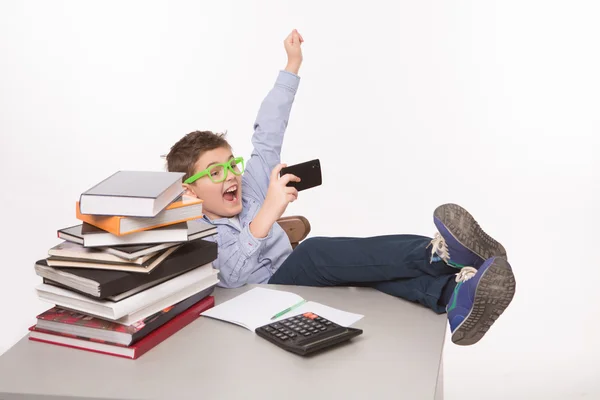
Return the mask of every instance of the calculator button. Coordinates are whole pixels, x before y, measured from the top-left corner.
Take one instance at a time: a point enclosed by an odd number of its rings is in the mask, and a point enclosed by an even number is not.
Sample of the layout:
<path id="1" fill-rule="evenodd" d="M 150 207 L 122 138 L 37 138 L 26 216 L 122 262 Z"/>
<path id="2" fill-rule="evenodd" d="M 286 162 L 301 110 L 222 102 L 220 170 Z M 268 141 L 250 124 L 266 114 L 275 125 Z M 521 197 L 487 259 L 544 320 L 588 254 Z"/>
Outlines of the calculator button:
<path id="1" fill-rule="evenodd" d="M 297 327 L 297 325 L 293 324 L 289 326 L 291 329 L 292 327 L 292 329 Z"/>
<path id="2" fill-rule="evenodd" d="M 277 333 L 275 336 L 280 338 L 280 337 L 284 335 L 281 333 Z"/>
<path id="3" fill-rule="evenodd" d="M 283 332 L 287 335 L 293 334 L 292 333 L 292 332 L 288 330 L 286 330 Z"/>
<path id="4" fill-rule="evenodd" d="M 315 326 L 316 328 L 320 328 L 323 326 L 320 324 L 316 324 Z"/>
<path id="5" fill-rule="evenodd" d="M 323 327 L 319 328 L 321 331 L 325 331 L 327 328 L 325 326 L 321 326 Z"/>
<path id="6" fill-rule="evenodd" d="M 299 331 L 299 333 L 304 334 L 308 331 L 304 329 L 303 329 Z"/>
<path id="7" fill-rule="evenodd" d="M 282 340 L 287 340 L 288 338 L 288 336 L 284 335 L 279 338 Z"/>
<path id="8" fill-rule="evenodd" d="M 312 320 L 318 317 L 314 314 L 310 312 L 306 312 L 308 313 L 304 313 L 303 316 Z"/>
<path id="9" fill-rule="evenodd" d="M 308 331 L 313 331 L 316 329 L 312 327 L 310 327 L 309 326 Z"/>
<path id="10" fill-rule="evenodd" d="M 291 324 L 288 322 L 283 322 L 283 325 L 287 327 L 289 327 Z"/>
<path id="11" fill-rule="evenodd" d="M 304 336 L 306 337 L 311 335 L 311 332 L 308 332 L 304 333 Z"/>
<path id="12" fill-rule="evenodd" d="M 325 325 L 330 325 L 333 323 L 331 321 L 327 321 L 326 323 L 325 321 Z"/>
<path id="13" fill-rule="evenodd" d="M 272 328 L 268 327 L 266 327 L 265 330 L 270 333 L 274 331 Z"/>
<path id="14" fill-rule="evenodd" d="M 273 328 L 277 329 L 281 328 L 281 325 L 277 323 L 275 323 L 271 325 Z"/>
<path id="15" fill-rule="evenodd" d="M 287 336 L 291 337 L 289 338 L 293 338 L 297 335 L 295 333 L 291 333 Z"/>
<path id="16" fill-rule="evenodd" d="M 297 332 L 301 330 L 301 328 L 299 327 L 297 327 L 292 329 L 295 329 L 293 330 Z"/>

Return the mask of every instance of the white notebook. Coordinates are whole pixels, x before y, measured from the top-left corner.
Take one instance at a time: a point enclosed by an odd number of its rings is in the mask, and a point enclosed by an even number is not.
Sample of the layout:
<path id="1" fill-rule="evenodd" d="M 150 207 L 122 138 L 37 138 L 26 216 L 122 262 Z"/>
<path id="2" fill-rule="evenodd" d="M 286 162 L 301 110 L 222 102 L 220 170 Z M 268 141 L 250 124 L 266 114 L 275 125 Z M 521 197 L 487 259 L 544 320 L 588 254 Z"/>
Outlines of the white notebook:
<path id="1" fill-rule="evenodd" d="M 302 297 L 291 292 L 262 288 L 254 288 L 232 299 L 203 312 L 201 315 L 229 322 L 241 326 L 254 332 L 256 328 L 290 317 L 308 312 L 312 312 L 339 325 L 348 327 L 360 320 L 363 315 L 346 312 L 311 301 L 307 301 L 300 306 L 275 319 L 271 320 L 274 315 L 303 301 Z"/>

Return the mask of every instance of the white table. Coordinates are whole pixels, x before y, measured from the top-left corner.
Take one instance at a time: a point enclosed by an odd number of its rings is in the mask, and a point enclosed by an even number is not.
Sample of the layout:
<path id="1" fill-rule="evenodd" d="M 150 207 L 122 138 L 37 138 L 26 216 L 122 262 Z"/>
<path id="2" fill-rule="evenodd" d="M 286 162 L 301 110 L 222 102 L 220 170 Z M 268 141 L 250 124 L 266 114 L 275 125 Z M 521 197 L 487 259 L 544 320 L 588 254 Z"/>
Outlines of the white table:
<path id="1" fill-rule="evenodd" d="M 370 289 L 341 287 L 323 288 L 268 285 L 269 288 L 295 292 L 304 298 L 366 316 L 353 326 L 364 329 L 363 334 L 336 348 L 310 357 L 301 357 L 283 350 L 241 327 L 205 317 L 200 318 L 137 360 L 130 360 L 31 341 L 25 337 L 0 357 L 0 399 L 178 399 L 353 399 L 442 399 L 442 353 L 446 329 L 446 317 L 423 307 Z M 216 289 L 214 294 L 217 305 L 257 285 L 250 285 L 239 289 Z"/>

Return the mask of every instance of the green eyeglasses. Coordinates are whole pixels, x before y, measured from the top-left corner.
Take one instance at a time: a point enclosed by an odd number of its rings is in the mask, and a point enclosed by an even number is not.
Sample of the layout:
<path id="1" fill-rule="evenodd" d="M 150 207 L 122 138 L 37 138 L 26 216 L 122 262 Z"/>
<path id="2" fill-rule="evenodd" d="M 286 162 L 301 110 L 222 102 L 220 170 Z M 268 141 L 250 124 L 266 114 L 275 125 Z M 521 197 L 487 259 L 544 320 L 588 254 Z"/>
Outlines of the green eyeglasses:
<path id="1" fill-rule="evenodd" d="M 219 183 L 225 181 L 227 178 L 228 170 L 230 170 L 233 174 L 237 176 L 241 175 L 244 171 L 244 162 L 243 157 L 239 157 L 235 158 L 231 158 L 228 162 L 224 163 L 213 164 L 206 169 L 197 173 L 183 182 L 187 184 L 190 184 L 203 177 L 207 175 L 213 183 Z"/>

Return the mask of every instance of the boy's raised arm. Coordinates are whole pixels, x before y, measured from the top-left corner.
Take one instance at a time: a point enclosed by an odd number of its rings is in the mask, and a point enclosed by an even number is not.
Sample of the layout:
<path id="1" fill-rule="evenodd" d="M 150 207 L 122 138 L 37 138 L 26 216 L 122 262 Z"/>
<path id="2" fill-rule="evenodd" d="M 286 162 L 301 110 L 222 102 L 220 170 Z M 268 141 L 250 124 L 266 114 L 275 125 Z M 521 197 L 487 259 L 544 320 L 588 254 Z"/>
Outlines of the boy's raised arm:
<path id="1" fill-rule="evenodd" d="M 288 58 L 288 63 L 285 69 L 279 73 L 275 85 L 269 92 L 261 104 L 254 126 L 254 133 L 252 137 L 253 150 L 251 156 L 246 165 L 243 181 L 243 192 L 261 201 L 265 199 L 269 185 L 269 181 L 273 169 L 279 164 L 284 135 L 288 123 L 291 110 L 300 79 L 298 75 L 302 60 L 301 44 L 303 40 L 299 33 L 295 30 L 284 40 L 284 45 Z"/>

